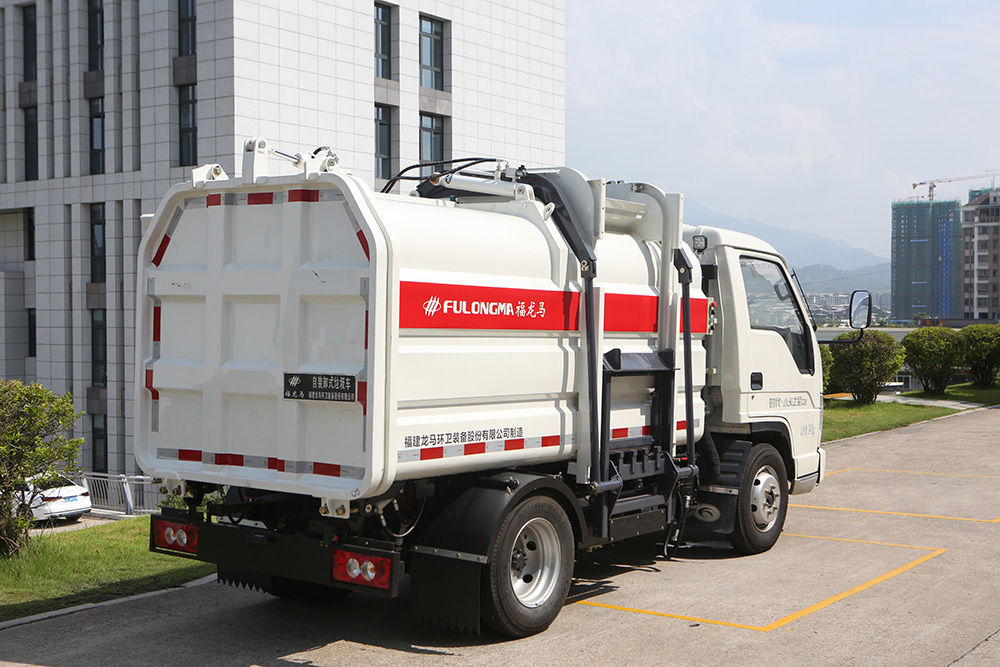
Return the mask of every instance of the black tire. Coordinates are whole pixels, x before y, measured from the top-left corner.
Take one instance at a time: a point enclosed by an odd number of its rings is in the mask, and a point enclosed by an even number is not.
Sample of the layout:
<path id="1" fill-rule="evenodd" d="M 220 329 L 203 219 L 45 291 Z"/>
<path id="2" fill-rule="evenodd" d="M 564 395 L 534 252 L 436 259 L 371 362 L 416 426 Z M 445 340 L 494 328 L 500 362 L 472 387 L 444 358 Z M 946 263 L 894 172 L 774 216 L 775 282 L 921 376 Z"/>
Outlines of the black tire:
<path id="1" fill-rule="evenodd" d="M 788 485 L 784 461 L 775 448 L 768 444 L 757 444 L 752 449 L 740 484 L 734 530 L 729 536 L 730 543 L 739 551 L 748 555 L 761 553 L 770 549 L 776 542 L 782 531 L 788 504 Z"/>
<path id="2" fill-rule="evenodd" d="M 547 496 L 533 496 L 513 509 L 503 522 L 490 550 L 488 567 L 485 572 L 483 620 L 494 630 L 507 636 L 522 637 L 542 632 L 553 622 L 564 604 L 571 584 L 575 551 L 573 529 L 565 512 L 558 502 Z"/>
<path id="3" fill-rule="evenodd" d="M 331 603 L 346 597 L 351 591 L 347 589 L 322 585 L 278 576 L 274 576 L 268 592 L 277 597 L 289 600 L 313 603 Z"/>

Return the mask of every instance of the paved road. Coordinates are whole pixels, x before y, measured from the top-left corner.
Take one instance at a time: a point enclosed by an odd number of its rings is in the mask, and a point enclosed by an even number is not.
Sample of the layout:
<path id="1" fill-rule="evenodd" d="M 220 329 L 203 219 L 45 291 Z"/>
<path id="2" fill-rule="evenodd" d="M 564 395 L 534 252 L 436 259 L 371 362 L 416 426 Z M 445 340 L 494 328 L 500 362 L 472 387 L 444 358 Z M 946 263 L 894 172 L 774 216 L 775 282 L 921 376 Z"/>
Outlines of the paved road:
<path id="1" fill-rule="evenodd" d="M 299 665 L 508 664 L 724 665 L 765 664 L 982 666 L 1000 664 L 1000 457 L 997 453 L 1000 410 L 980 410 L 884 433 L 850 439 L 830 446 L 830 476 L 814 493 L 794 497 L 783 537 L 772 551 L 755 557 L 738 557 L 723 544 L 695 544 L 674 561 L 665 561 L 643 545 L 581 559 L 570 602 L 547 633 L 514 642 L 491 635 L 478 637 L 425 628 L 410 620 L 405 597 L 393 601 L 357 594 L 333 606 L 300 605 L 214 584 L 179 590 L 0 631 L 0 659 L 9 663 L 69 667 L 84 665 L 257 665 L 268 667 Z"/>

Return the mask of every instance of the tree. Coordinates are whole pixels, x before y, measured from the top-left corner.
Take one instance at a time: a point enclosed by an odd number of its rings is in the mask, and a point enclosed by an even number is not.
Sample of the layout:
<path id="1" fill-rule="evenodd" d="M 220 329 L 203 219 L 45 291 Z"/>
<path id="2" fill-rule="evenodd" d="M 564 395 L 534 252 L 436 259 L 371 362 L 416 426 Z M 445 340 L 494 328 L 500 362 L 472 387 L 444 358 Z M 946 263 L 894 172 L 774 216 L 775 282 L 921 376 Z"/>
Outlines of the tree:
<path id="1" fill-rule="evenodd" d="M 995 385 L 997 374 L 1000 369 L 1000 325 L 976 324 L 967 326 L 960 330 L 959 336 L 965 356 L 965 363 L 968 368 L 974 384 L 983 387 L 991 387 Z"/>
<path id="2" fill-rule="evenodd" d="M 855 343 L 832 345 L 833 361 L 831 372 L 831 383 L 850 392 L 857 404 L 869 404 L 875 402 L 879 392 L 892 379 L 902 366 L 905 359 L 905 352 L 892 336 L 881 331 L 867 330 L 861 340 Z M 854 332 L 849 332 L 838 336 L 836 340 L 850 340 L 858 335 Z"/>
<path id="3" fill-rule="evenodd" d="M 10 557 L 20 552 L 28 542 L 32 519 L 30 504 L 33 498 L 27 487 L 28 479 L 50 477 L 60 472 L 68 472 L 73 469 L 83 440 L 66 437 L 80 416 L 75 412 L 71 395 L 60 396 L 37 384 L 25 385 L 16 380 L 0 380 L 0 555 Z"/>
<path id="4" fill-rule="evenodd" d="M 920 328 L 912 331 L 905 336 L 901 343 L 905 351 L 906 364 L 922 384 L 925 391 L 943 396 L 948 383 L 955 371 L 961 367 L 963 357 L 962 348 L 957 331 L 946 327 L 936 326 Z"/>

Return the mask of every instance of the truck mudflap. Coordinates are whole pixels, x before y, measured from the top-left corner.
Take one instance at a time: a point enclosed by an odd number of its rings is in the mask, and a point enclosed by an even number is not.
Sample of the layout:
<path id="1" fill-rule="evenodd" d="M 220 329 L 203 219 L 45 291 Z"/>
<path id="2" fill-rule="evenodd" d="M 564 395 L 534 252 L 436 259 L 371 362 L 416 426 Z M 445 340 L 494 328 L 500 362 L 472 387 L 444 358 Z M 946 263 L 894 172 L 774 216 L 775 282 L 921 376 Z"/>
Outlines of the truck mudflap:
<path id="1" fill-rule="evenodd" d="M 693 516 L 695 522 L 689 525 L 692 529 L 724 534 L 729 534 L 734 530 L 740 484 L 752 445 L 749 441 L 738 440 L 734 441 L 716 436 L 714 439 L 719 453 L 720 467 L 718 478 L 710 485 L 701 486 L 698 491 L 698 505 Z"/>
<path id="2" fill-rule="evenodd" d="M 575 539 L 578 543 L 586 522 L 579 504 L 563 481 L 550 476 L 519 472 L 503 472 L 480 480 L 451 503 L 417 538 L 408 555 L 412 609 L 417 619 L 429 625 L 479 634 L 481 630 L 481 594 L 488 557 L 503 521 L 514 508 L 529 497 L 540 494 L 550 495 L 562 505 L 574 529 Z"/>
<path id="3" fill-rule="evenodd" d="M 192 519 L 186 511 L 176 515 L 158 514 L 151 516 L 150 551 L 200 560 L 218 565 L 220 582 L 246 586 L 277 595 L 292 587 L 281 585 L 285 582 L 303 582 L 321 590 L 325 587 L 358 590 L 388 597 L 396 597 L 404 571 L 401 556 L 390 544 L 357 538 L 348 542 L 281 533 L 255 526 L 206 521 L 199 517 Z M 297 585 L 298 590 L 309 590 L 308 586 Z M 315 597 L 308 595 L 289 595 L 289 597 Z"/>

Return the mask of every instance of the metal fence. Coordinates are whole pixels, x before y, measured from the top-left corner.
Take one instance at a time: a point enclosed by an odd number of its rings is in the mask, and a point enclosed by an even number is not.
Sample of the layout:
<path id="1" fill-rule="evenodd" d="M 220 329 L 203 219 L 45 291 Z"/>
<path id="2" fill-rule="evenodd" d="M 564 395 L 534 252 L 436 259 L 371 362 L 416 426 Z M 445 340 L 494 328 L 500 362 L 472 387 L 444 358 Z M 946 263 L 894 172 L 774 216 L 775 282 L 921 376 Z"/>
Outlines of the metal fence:
<path id="1" fill-rule="evenodd" d="M 127 475 L 117 475 L 88 472 L 82 477 L 82 485 L 89 490 L 92 506 L 96 509 L 112 510 L 132 514 L 158 511 L 158 506 L 164 496 L 159 491 L 159 484 L 154 485 L 153 478 L 147 476 Z"/>

